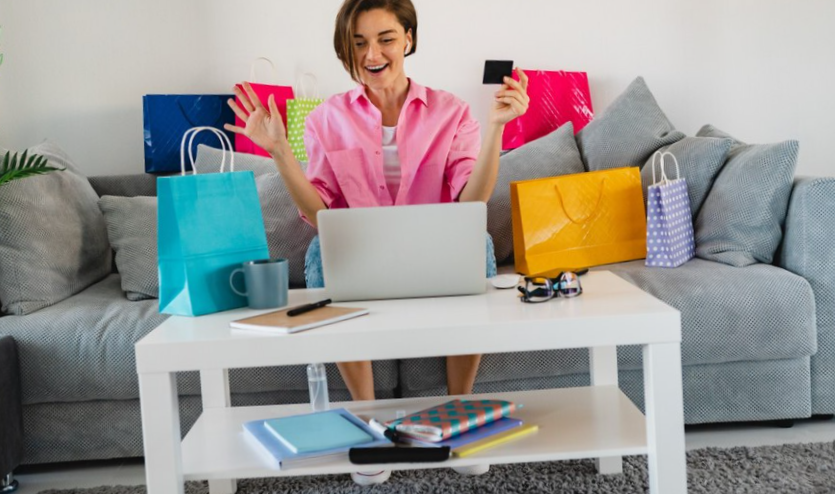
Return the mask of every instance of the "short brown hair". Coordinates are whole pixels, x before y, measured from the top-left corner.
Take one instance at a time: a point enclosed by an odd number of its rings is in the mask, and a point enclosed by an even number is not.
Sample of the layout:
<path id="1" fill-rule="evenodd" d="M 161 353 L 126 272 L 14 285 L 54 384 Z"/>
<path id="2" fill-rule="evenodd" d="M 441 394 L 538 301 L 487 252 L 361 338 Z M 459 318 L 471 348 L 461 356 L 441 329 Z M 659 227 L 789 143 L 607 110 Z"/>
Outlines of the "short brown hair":
<path id="1" fill-rule="evenodd" d="M 334 37 L 334 46 L 337 56 L 351 76 L 356 82 L 361 83 L 359 72 L 354 55 L 353 47 L 356 21 L 359 14 L 376 9 L 382 9 L 395 15 L 407 34 L 411 30 L 412 39 L 410 51 L 405 55 L 408 56 L 416 52 L 417 44 L 417 14 L 411 0 L 345 0 L 336 18 Z"/>

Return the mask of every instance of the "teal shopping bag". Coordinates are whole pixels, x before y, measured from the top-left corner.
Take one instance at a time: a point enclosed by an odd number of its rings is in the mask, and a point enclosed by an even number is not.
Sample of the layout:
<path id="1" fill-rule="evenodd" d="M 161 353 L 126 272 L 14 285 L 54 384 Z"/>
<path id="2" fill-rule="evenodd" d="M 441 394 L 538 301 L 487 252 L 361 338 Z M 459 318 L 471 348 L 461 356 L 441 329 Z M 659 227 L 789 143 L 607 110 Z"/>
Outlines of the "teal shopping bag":
<path id="1" fill-rule="evenodd" d="M 224 173 L 227 149 L 232 158 L 229 169 L 234 170 L 234 158 L 228 138 L 219 130 L 207 127 L 197 127 L 185 132 L 181 146 L 182 171 L 180 176 L 161 177 L 157 179 L 158 209 L 158 265 L 160 286 L 159 305 L 161 313 L 191 316 L 197 316 L 246 306 L 246 298 L 233 292 L 229 283 L 231 272 L 246 261 L 270 258 L 259 200 L 252 171 Z M 221 140 L 225 153 L 218 173 L 185 175 L 185 152 L 186 138 L 202 130 L 212 130 Z M 189 140 L 189 154 L 193 166 L 193 157 Z"/>

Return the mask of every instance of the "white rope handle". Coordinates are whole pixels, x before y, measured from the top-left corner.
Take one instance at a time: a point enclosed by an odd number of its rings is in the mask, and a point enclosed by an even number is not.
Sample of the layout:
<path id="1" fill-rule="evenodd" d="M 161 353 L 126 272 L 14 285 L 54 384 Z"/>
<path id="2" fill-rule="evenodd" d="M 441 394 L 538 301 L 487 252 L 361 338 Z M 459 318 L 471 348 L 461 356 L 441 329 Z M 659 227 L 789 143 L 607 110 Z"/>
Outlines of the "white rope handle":
<path id="1" fill-rule="evenodd" d="M 656 177 L 656 170 L 655 165 L 656 161 L 656 157 L 661 157 L 662 162 L 663 164 L 663 156 L 661 152 L 657 151 L 653 154 L 651 162 L 652 172 L 652 185 L 656 185 L 658 183 Z M 662 175 L 663 173 L 663 166 L 662 168 Z"/>
<path id="2" fill-rule="evenodd" d="M 214 133 L 219 139 L 221 143 L 222 159 L 220 169 L 220 174 L 225 171 L 226 156 L 228 151 L 230 158 L 230 172 L 234 172 L 234 154 L 231 143 L 227 135 L 218 129 L 211 127 L 204 126 L 189 128 L 184 134 L 181 143 L 181 175 L 186 176 L 185 165 L 185 155 L 186 141 L 188 137 L 188 150 L 189 160 L 194 174 L 198 173 L 193 154 L 192 148 L 194 137 L 201 131 L 208 130 Z"/>
<path id="3" fill-rule="evenodd" d="M 666 151 L 662 153 L 661 151 L 657 151 L 653 154 L 651 163 L 652 167 L 652 185 L 671 183 L 671 180 L 667 177 L 665 169 L 665 159 L 668 155 L 672 158 L 676 168 L 676 180 L 680 178 L 680 171 L 679 164 L 675 156 L 670 152 Z M 660 157 L 659 163 L 661 172 L 661 179 L 659 182 L 656 178 L 656 170 L 655 166 L 656 160 L 656 156 Z"/>
<path id="4" fill-rule="evenodd" d="M 265 61 L 271 66 L 273 74 L 273 83 L 278 84 L 278 71 L 275 64 L 269 58 L 263 57 L 257 57 L 252 61 L 250 68 L 250 75 L 249 82 L 257 82 L 255 78 L 255 69 L 257 62 L 261 61 Z"/>
<path id="5" fill-rule="evenodd" d="M 671 157 L 675 165 L 676 173 L 676 178 L 673 180 L 677 180 L 681 178 L 679 164 L 675 156 L 670 152 L 665 152 L 662 156 L 662 161 L 661 165 L 663 177 L 667 182 L 672 181 L 667 178 L 665 170 L 665 161 L 664 161 L 667 156 Z"/>
<path id="6" fill-rule="evenodd" d="M 295 91 L 300 94 L 301 98 L 309 99 L 314 98 L 319 98 L 318 84 L 318 80 L 314 74 L 310 72 L 306 72 L 297 77 Z M 305 85 L 305 81 L 311 81 L 313 89 L 312 94 L 307 91 L 308 87 Z"/>
<path id="7" fill-rule="evenodd" d="M 192 133 L 190 138 L 188 147 L 190 160 L 192 164 L 192 167 L 195 173 L 197 172 L 194 163 L 192 142 L 200 130 L 210 130 L 218 137 L 221 142 L 222 156 L 220 171 L 222 174 L 225 170 L 226 156 L 227 150 L 230 156 L 230 172 L 234 172 L 234 154 L 232 151 L 232 145 L 227 135 L 218 129 L 211 127 L 202 127 Z"/>

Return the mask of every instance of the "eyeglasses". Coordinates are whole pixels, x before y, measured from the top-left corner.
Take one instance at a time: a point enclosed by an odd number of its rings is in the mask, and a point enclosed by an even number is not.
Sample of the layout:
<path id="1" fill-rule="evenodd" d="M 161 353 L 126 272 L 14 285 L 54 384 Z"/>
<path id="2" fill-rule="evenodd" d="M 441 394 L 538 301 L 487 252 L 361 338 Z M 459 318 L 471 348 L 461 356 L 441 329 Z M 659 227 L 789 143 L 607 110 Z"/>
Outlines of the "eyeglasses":
<path id="1" fill-rule="evenodd" d="M 553 298 L 561 296 L 568 298 L 579 296 L 583 292 L 578 273 L 567 271 L 559 274 L 556 278 L 538 277 L 524 277 L 525 285 L 516 287 L 522 294 L 521 301 L 528 303 L 536 303 L 545 302 Z"/>

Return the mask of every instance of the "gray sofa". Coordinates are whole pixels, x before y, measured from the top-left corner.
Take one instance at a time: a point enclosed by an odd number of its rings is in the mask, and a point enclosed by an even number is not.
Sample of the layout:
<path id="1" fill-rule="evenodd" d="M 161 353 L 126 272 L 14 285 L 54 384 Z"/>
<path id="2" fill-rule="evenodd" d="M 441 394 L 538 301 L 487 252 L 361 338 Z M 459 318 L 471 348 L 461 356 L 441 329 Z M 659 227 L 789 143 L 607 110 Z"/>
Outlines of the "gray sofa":
<path id="1" fill-rule="evenodd" d="M 835 319 L 835 247 L 832 243 L 835 232 L 825 219 L 835 217 L 835 179 L 800 179 L 795 182 L 786 223 L 786 233 L 778 265 L 759 265 L 737 268 L 698 259 L 672 270 L 649 269 L 641 261 L 607 267 L 617 274 L 682 311 L 684 408 L 686 423 L 787 419 L 835 413 Z M 143 454 L 133 344 L 168 317 L 158 313 L 157 300 L 130 301 L 125 298 L 116 272 L 81 292 L 54 305 L 25 316 L 0 317 L 0 334 L 14 336 L 20 350 L 24 410 L 25 464 L 138 456 Z M 476 386 L 476 392 L 588 385 L 588 352 L 581 350 L 485 355 Z M 307 399 L 306 379 L 303 367 L 231 371 L 233 405 L 303 402 Z M 439 395 L 445 393 L 443 359 L 418 359 L 374 363 L 378 397 Z M 154 176 L 92 177 L 91 183 L 101 195 L 153 195 Z M 642 403 L 641 354 L 634 347 L 619 351 L 621 388 L 638 404 Z M 187 430 L 201 411 L 198 375 L 188 372 L 179 378 L 183 430 Z M 348 399 L 344 385 L 332 365 L 328 369 L 332 400 Z"/>
<path id="2" fill-rule="evenodd" d="M 770 262 L 753 262 L 743 267 L 698 257 L 675 269 L 647 268 L 638 260 L 604 267 L 681 311 L 684 402 L 685 420 L 687 424 L 804 418 L 816 414 L 835 414 L 835 227 L 835 178 L 787 178 L 784 198 L 766 218 L 779 227 Z M 132 295 L 118 258 L 112 264 L 108 248 L 105 273 L 81 288 L 75 287 L 24 314 L 0 316 L 0 334 L 13 336 L 19 348 L 24 412 L 24 464 L 142 456 L 143 450 L 133 344 L 163 321 L 156 299 Z M 598 168 L 592 146 L 596 130 L 608 121 L 598 116 L 599 126 L 574 135 L 569 127 L 502 157 L 498 188 L 488 205 L 490 229 L 503 270 L 512 269 L 508 181 Z M 476 392 L 589 385 L 587 350 L 573 350 L 485 355 L 477 380 Z M 288 257 L 295 272 L 294 283 L 298 288 L 304 249 L 313 233 L 300 221 L 276 174 L 256 171 L 272 256 Z M 232 401 L 235 406 L 307 401 L 306 370 L 301 366 L 230 371 Z M 446 393 L 443 358 L 375 362 L 375 386 L 379 398 L 439 395 Z M 154 197 L 157 179 L 149 175 L 91 177 L 89 183 L 97 196 Z M 627 395 L 642 407 L 642 361 L 638 348 L 619 348 L 620 385 Z M 187 431 L 201 411 L 198 374 L 185 372 L 178 379 L 182 429 Z M 651 130 L 655 137 L 642 149 L 630 148 L 635 156 L 607 158 L 607 162 L 643 164 L 654 150 L 684 140 L 669 128 Z M 328 365 L 331 400 L 347 400 L 349 396 L 333 364 Z M 709 197 L 695 218 L 698 228 L 706 227 Z M 0 286 L 16 280 L 0 259 Z M 283 201 L 278 211 L 268 207 L 273 196 Z M 204 149 L 197 156 L 212 162 L 212 150 Z M 118 256 L 126 246 L 110 238 Z M 27 229 L 45 228 L 39 221 L 28 221 Z M 729 143 L 714 174 L 727 161 Z M 633 135 L 623 142 L 639 142 L 642 137 Z M 569 158 L 580 170 L 564 167 Z M 26 269 L 13 271 L 16 278 L 26 275 Z M 708 259 L 718 254 L 704 251 L 699 255 Z M 742 189 L 731 195 L 764 191 Z M 0 250 L 10 240 L 0 236 Z M 689 148 L 679 147 L 676 152 L 687 155 Z M 131 214 L 115 223 L 130 223 Z M 136 239 L 146 238 L 151 232 L 140 232 Z M 153 268 L 141 274 L 153 279 Z M 246 156 L 238 164 L 248 169 Z"/>

